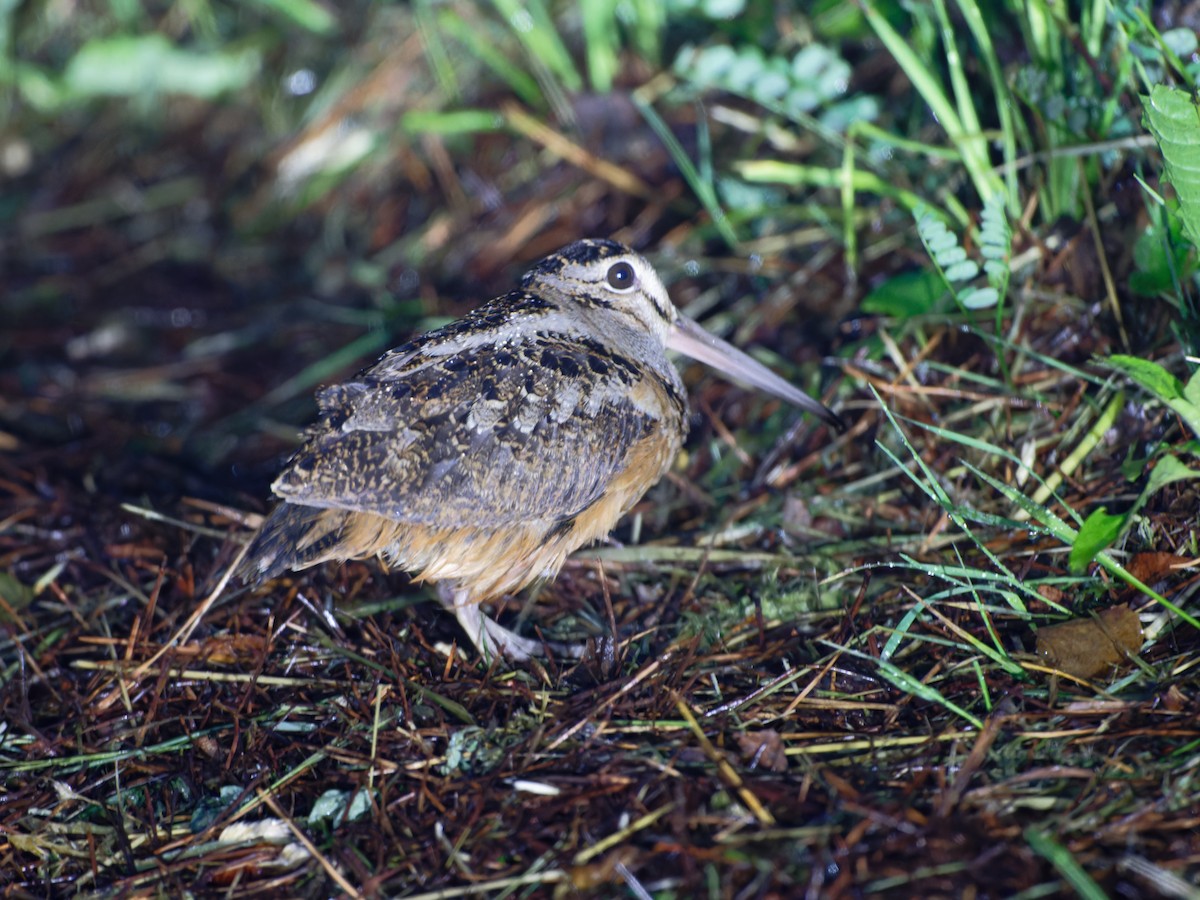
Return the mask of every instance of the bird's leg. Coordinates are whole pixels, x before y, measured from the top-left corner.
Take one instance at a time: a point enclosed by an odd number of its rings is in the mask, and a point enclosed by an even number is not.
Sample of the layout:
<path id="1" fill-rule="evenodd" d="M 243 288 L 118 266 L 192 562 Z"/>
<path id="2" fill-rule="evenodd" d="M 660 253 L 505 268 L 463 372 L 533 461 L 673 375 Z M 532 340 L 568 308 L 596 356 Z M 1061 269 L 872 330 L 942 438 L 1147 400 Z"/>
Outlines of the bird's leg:
<path id="1" fill-rule="evenodd" d="M 482 613 L 477 602 L 472 601 L 466 590 L 445 584 L 438 584 L 439 598 L 445 607 L 453 612 L 469 638 L 486 658 L 503 656 L 514 662 L 523 662 L 535 656 L 544 656 L 547 648 L 558 655 L 577 659 L 583 654 L 584 646 L 554 642 L 543 642 L 526 638 L 502 626 Z"/>

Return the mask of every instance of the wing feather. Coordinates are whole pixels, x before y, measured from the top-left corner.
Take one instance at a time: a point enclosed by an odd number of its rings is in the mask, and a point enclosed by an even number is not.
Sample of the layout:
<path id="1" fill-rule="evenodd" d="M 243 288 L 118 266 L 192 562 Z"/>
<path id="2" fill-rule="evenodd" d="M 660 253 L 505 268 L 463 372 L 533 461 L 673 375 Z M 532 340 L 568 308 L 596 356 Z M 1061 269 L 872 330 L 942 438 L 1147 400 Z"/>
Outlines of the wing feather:
<path id="1" fill-rule="evenodd" d="M 568 519 L 595 504 L 627 465 L 627 454 L 654 429 L 664 428 L 681 440 L 684 421 L 682 402 L 672 386 L 587 341 L 538 334 L 522 344 L 501 346 L 484 344 L 443 356 L 420 350 L 387 360 L 348 384 L 325 390 L 319 397 L 321 417 L 272 489 L 291 504 L 379 514 L 393 520 L 436 529 L 482 526 L 496 528 L 545 519 Z M 636 402 L 647 380 L 658 395 L 650 402 Z"/>

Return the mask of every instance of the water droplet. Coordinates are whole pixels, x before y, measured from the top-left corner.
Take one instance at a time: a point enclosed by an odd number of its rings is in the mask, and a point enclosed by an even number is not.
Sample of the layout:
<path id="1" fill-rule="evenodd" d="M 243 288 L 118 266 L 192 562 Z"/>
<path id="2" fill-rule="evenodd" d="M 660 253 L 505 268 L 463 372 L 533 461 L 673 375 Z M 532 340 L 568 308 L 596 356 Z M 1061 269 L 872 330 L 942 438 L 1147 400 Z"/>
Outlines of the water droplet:
<path id="1" fill-rule="evenodd" d="M 302 96 L 312 93 L 315 89 L 317 82 L 315 73 L 311 69 L 304 68 L 296 70 L 285 78 L 285 89 L 294 96 Z"/>
<path id="2" fill-rule="evenodd" d="M 420 283 L 420 278 L 418 272 L 414 269 L 405 269 L 396 277 L 393 289 L 393 293 L 400 297 L 409 297 L 415 295 Z"/>

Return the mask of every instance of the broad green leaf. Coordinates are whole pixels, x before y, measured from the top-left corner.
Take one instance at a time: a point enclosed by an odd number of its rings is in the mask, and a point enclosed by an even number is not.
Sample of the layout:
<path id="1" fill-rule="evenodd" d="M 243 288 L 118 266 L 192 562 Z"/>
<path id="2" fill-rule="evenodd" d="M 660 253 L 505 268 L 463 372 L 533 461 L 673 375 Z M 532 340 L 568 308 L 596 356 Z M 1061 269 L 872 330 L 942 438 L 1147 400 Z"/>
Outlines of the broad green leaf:
<path id="1" fill-rule="evenodd" d="M 1094 559 L 1097 554 L 1111 545 L 1125 526 L 1127 516 L 1108 514 L 1105 507 L 1100 507 L 1088 516 L 1080 528 L 1072 546 L 1068 559 L 1069 568 L 1073 574 L 1081 574 Z"/>
<path id="2" fill-rule="evenodd" d="M 861 302 L 862 312 L 905 319 L 926 314 L 933 310 L 939 299 L 946 295 L 945 284 L 936 272 L 923 270 L 916 272 L 904 273 L 890 278 L 871 291 Z"/>
<path id="3" fill-rule="evenodd" d="M 1184 397 L 1184 387 L 1182 383 L 1161 366 L 1154 362 L 1136 357 L 1117 354 L 1104 361 L 1107 365 L 1122 372 L 1165 402 L 1169 403 Z"/>
<path id="4" fill-rule="evenodd" d="M 1177 56 L 1181 58 L 1187 58 L 1196 53 L 1198 44 L 1196 31 L 1190 27 L 1180 27 L 1161 32 L 1160 36 L 1164 44 Z"/>
<path id="5" fill-rule="evenodd" d="M 1167 174 L 1179 199 L 1181 216 L 1188 236 L 1194 245 L 1200 246 L 1200 111 L 1191 94 L 1183 90 L 1160 84 L 1153 87 L 1148 97 L 1143 97 L 1147 126 L 1154 136 L 1162 153 Z"/>
<path id="6" fill-rule="evenodd" d="M 1143 296 L 1154 296 L 1172 289 L 1174 285 L 1174 273 L 1182 273 L 1183 254 L 1172 254 L 1170 237 L 1160 225 L 1151 224 L 1140 233 L 1135 241 L 1133 249 L 1134 272 L 1130 275 L 1129 282 L 1131 289 Z"/>
<path id="7" fill-rule="evenodd" d="M 1175 412 L 1182 417 L 1194 434 L 1200 435 L 1200 407 L 1189 398 L 1183 398 L 1178 400 L 1168 401 L 1168 406 Z"/>
<path id="8" fill-rule="evenodd" d="M 1193 376 L 1186 387 L 1163 367 L 1151 361 L 1125 355 L 1115 355 L 1106 361 L 1110 367 L 1117 369 L 1157 396 L 1182 418 L 1194 434 L 1200 435 L 1200 403 L 1195 402 L 1200 398 L 1200 387 L 1197 376 Z"/>
<path id="9" fill-rule="evenodd" d="M 1192 479 L 1200 477 L 1200 472 L 1189 468 L 1174 455 L 1166 455 L 1159 459 L 1151 473 L 1142 497 L 1147 498 L 1167 485 L 1177 481 Z"/>
<path id="10" fill-rule="evenodd" d="M 1192 374 L 1188 381 L 1183 388 L 1184 398 L 1190 403 L 1200 408 L 1200 371 Z"/>

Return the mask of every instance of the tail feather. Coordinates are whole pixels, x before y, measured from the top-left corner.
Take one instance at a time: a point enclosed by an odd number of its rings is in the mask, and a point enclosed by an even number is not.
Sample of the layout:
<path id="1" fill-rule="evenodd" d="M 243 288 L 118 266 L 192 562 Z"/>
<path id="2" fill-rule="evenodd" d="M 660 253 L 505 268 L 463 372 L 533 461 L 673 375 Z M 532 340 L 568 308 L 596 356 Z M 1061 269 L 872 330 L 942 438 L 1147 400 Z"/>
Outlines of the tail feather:
<path id="1" fill-rule="evenodd" d="M 284 502 L 279 505 L 264 522 L 255 536 L 236 574 L 244 583 L 256 583 L 272 579 L 289 571 L 302 569 L 332 558 L 342 558 L 341 554 L 329 552 L 341 545 L 348 512 L 341 510 L 304 506 Z"/>

